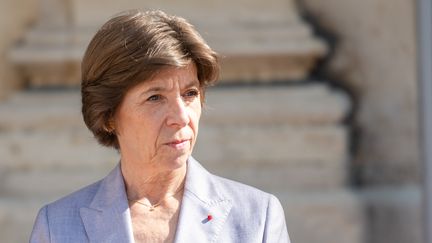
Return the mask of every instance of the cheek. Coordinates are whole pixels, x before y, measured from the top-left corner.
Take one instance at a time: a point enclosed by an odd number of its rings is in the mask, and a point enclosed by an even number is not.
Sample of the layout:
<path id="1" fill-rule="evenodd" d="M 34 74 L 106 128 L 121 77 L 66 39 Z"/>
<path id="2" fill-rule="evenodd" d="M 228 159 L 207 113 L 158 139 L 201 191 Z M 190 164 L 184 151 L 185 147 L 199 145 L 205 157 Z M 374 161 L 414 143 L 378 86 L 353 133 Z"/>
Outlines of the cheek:
<path id="1" fill-rule="evenodd" d="M 191 116 L 190 114 L 191 120 L 191 125 L 196 132 L 198 130 L 199 122 L 201 114 L 201 104 L 199 102 L 192 107 L 191 108 Z"/>
<path id="2" fill-rule="evenodd" d="M 147 135 L 153 139 L 157 137 L 165 122 L 165 114 L 163 110 L 158 110 L 160 111 L 156 111 L 143 114 L 142 115 L 140 119 L 140 121 L 137 125 L 137 129 L 140 129 L 141 133 L 145 135 Z"/>
<path id="3" fill-rule="evenodd" d="M 148 112 L 141 110 L 137 109 L 135 110 L 130 110 L 123 112 L 122 116 L 118 119 L 120 127 L 120 132 L 119 136 L 129 140 L 131 142 L 140 143 L 144 141 L 148 144 L 149 140 L 154 140 L 160 127 L 161 121 L 161 115 L 157 112 Z"/>

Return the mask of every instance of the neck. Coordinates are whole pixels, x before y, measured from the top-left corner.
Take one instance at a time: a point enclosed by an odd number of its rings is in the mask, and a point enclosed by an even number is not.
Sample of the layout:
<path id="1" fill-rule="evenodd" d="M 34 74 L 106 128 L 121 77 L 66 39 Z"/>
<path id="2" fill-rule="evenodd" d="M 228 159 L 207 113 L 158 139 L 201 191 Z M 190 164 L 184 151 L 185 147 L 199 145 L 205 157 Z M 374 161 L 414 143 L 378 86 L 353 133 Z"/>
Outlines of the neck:
<path id="1" fill-rule="evenodd" d="M 152 203 L 157 202 L 163 198 L 175 194 L 183 185 L 186 174 L 186 163 L 181 167 L 170 170 L 159 170 L 152 166 L 148 166 L 144 163 L 131 163 L 122 160 L 121 168 L 125 183 L 128 199 L 133 200 L 141 200 L 146 199 Z"/>

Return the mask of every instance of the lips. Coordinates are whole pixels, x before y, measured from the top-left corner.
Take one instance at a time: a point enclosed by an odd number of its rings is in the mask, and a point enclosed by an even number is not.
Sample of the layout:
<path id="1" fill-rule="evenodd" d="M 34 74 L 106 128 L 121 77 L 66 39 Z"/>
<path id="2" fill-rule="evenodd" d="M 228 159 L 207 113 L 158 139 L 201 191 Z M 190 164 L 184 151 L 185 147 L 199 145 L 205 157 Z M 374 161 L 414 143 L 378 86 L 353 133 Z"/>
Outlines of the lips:
<path id="1" fill-rule="evenodd" d="M 190 139 L 182 139 L 180 140 L 174 140 L 170 142 L 164 144 L 167 145 L 176 149 L 182 149 L 189 145 Z"/>

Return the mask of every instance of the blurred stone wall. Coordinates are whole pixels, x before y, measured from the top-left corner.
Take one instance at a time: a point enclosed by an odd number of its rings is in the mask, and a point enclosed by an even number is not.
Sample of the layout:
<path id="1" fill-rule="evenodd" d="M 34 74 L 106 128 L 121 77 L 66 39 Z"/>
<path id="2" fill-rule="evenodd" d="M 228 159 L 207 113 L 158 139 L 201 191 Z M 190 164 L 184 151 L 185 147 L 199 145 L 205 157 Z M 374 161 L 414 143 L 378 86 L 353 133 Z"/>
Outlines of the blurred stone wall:
<path id="1" fill-rule="evenodd" d="M 12 1 L 6 0 L 0 0 L 0 99 L 6 96 L 11 92 L 18 89 L 23 86 L 23 81 L 19 74 L 13 65 L 9 62 L 7 57 L 8 53 L 7 52 L 14 43 L 22 37 L 24 32 L 28 29 L 29 25 L 34 21 L 37 15 L 37 0 L 16 0 Z"/>
<path id="2" fill-rule="evenodd" d="M 422 223 L 421 166 L 419 148 L 417 77 L 416 36 L 416 1 L 398 0 L 329 0 L 325 1 L 315 0 L 298 0 L 306 16 L 310 16 L 319 25 L 319 30 L 333 41 L 333 51 L 326 63 L 321 68 L 321 74 L 351 90 L 357 104 L 352 122 L 356 129 L 352 137 L 354 145 L 351 164 L 353 171 L 351 179 L 359 190 L 365 204 L 366 230 L 366 242 L 401 242 L 424 242 L 422 238 Z"/>
<path id="3" fill-rule="evenodd" d="M 307 227 L 297 230 L 306 234 L 317 229 L 317 221 L 336 225 L 332 229 L 344 230 L 340 226 L 349 226 L 348 222 L 352 218 L 354 232 L 348 236 L 362 234 L 358 226 L 362 221 L 358 215 L 361 211 L 366 219 L 367 229 L 364 242 L 377 243 L 391 242 L 396 243 L 412 242 L 417 243 L 422 242 L 421 237 L 419 171 L 420 166 L 418 149 L 415 36 L 415 1 L 391 0 L 366 0 L 362 1 L 350 0 L 297 0 L 298 4 L 317 21 L 318 25 L 326 30 L 335 37 L 334 48 L 323 69 L 331 80 L 338 82 L 352 90 L 358 106 L 352 121 L 358 130 L 353 137 L 354 141 L 353 160 L 349 162 L 353 169 L 352 180 L 362 190 L 356 191 L 357 200 L 317 190 L 324 195 L 313 197 L 293 197 L 290 193 L 287 198 L 296 198 L 297 207 L 289 207 L 289 211 L 297 212 L 298 220 L 294 217 L 293 222 L 308 221 Z M 23 86 L 25 80 L 7 60 L 7 50 L 22 37 L 24 32 L 38 14 L 38 0 L 0 0 L 0 98 Z M 81 6 L 85 10 L 87 5 L 95 2 L 77 0 L 76 8 Z M 335 216 L 342 209 L 339 221 L 319 213 L 326 212 Z M 312 210 L 309 204 L 316 202 L 318 210 Z M 334 237 L 333 233 L 323 232 L 329 239 Z M 16 220 L 18 226 L 27 219 L 23 220 Z M 17 110 L 15 106 L 7 106 L 13 111 Z M 41 135 L 52 134 L 41 130 Z M 340 242 L 353 242 L 343 238 Z M 6 226 L 11 224 L 6 221 L 2 225 Z M 290 228 L 299 227 L 297 223 Z M 51 2 L 46 0 L 40 0 L 44 3 Z M 93 16 L 90 11 L 86 16 Z M 22 176 L 26 181 L 29 176 Z M 25 137 L 24 141 L 32 140 Z M 60 137 L 57 132 L 54 137 Z M 10 204 L 17 204 L 14 200 Z M 16 185 L 21 183 L 10 183 Z"/>
<path id="4" fill-rule="evenodd" d="M 305 11 L 314 16 L 319 24 L 337 37 L 336 48 L 326 68 L 331 75 L 351 87 L 358 99 L 358 109 L 355 120 L 359 129 L 358 145 L 354 162 L 360 167 L 360 180 L 367 184 L 419 182 L 419 159 L 417 129 L 417 110 L 415 36 L 415 1 L 395 0 L 367 0 L 363 1 L 347 0 L 298 0 L 299 5 L 303 7 Z M 38 9 L 36 0 L 18 0 L 14 1 L 0 0 L 0 98 L 23 85 L 23 79 L 7 59 L 7 51 L 21 36 L 36 17 Z"/>
<path id="5" fill-rule="evenodd" d="M 397 185 L 419 182 L 419 152 L 417 118 L 416 36 L 416 18 L 415 11 L 416 1 L 398 0 L 329 0 L 325 1 L 317 0 L 298 0 L 304 11 L 313 16 L 319 25 L 334 36 L 336 42 L 334 52 L 325 68 L 330 76 L 342 82 L 353 90 L 358 102 L 358 109 L 355 115 L 355 121 L 359 129 L 359 134 L 354 158 L 360 182 L 364 184 L 386 185 L 390 184 Z"/>

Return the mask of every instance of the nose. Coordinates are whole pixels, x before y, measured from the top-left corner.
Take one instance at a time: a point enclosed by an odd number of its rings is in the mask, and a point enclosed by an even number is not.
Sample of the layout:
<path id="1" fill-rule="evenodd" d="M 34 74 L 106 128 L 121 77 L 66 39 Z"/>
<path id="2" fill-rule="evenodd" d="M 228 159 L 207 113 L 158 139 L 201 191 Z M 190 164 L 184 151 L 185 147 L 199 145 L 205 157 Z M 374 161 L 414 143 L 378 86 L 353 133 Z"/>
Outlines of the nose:
<path id="1" fill-rule="evenodd" d="M 167 119 L 167 123 L 170 127 L 171 126 L 183 127 L 190 123 L 190 118 L 188 113 L 188 109 L 185 103 L 182 98 L 177 98 L 176 100 L 171 103 L 169 107 L 170 107 L 169 114 Z"/>

